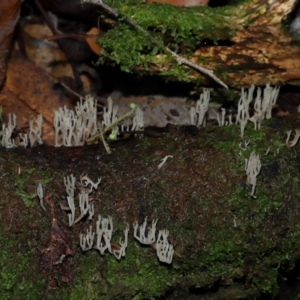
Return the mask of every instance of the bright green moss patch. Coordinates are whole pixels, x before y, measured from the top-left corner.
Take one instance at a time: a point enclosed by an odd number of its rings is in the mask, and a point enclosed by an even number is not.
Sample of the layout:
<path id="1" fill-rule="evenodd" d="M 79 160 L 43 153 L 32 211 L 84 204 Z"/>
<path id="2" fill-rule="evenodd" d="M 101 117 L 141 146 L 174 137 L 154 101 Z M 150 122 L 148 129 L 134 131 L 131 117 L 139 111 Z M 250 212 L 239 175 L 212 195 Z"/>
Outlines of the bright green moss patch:
<path id="1" fill-rule="evenodd" d="M 101 57 L 98 63 L 103 63 L 105 59 L 109 59 L 116 62 L 118 64 L 120 64 L 122 70 L 129 72 L 138 66 L 142 65 L 146 69 L 148 69 L 148 65 L 151 61 L 158 51 L 158 47 L 153 47 L 153 44 L 150 39 L 149 36 L 137 31 L 135 32 L 130 29 L 127 25 L 122 25 L 118 24 L 115 29 L 107 31 L 107 33 L 99 42 L 104 49 L 102 53 L 103 57 Z M 114 43 L 110 42 L 114 40 Z"/>

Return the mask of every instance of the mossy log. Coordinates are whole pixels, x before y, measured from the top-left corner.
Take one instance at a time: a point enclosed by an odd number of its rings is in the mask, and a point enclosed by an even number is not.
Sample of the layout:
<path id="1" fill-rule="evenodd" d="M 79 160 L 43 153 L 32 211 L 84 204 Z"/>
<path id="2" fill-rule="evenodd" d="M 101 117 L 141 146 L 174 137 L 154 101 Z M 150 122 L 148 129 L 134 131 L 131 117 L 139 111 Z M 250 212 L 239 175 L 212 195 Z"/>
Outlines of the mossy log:
<path id="1" fill-rule="evenodd" d="M 207 7 L 183 8 L 153 3 L 149 4 L 142 4 L 137 1 L 129 1 L 125 4 L 118 4 L 118 1 L 106 1 L 122 14 L 131 19 L 149 32 L 149 36 L 136 31 L 123 23 L 119 23 L 102 38 L 98 42 L 103 48 L 100 60 L 101 63 L 109 61 L 117 62 L 126 71 L 135 71 L 165 76 L 170 79 L 191 82 L 201 85 L 213 85 L 211 78 L 185 66 L 178 66 L 174 59 L 162 49 L 167 46 L 180 55 L 203 67 L 213 70 L 215 74 L 229 86 L 248 86 L 252 84 L 263 85 L 268 82 L 275 85 L 287 84 L 300 85 L 300 47 L 293 39 L 284 24 L 296 4 L 297 0 L 245 0 L 228 6 L 215 8 Z M 151 36 L 155 37 L 157 44 L 151 42 Z"/>
<path id="2" fill-rule="evenodd" d="M 76 148 L 54 148 L 41 146 L 30 149 L 1 150 L 0 168 L 3 175 L 1 179 L 0 257 L 1 277 L 0 286 L 3 299 L 42 299 L 46 294 L 48 299 L 172 299 L 213 299 L 251 299 L 263 294 L 276 295 L 281 274 L 287 274 L 299 257 L 300 241 L 299 169 L 300 149 L 298 144 L 290 150 L 285 146 L 286 128 L 299 128 L 299 117 L 285 119 L 272 119 L 264 122 L 260 131 L 255 131 L 250 125 L 246 128 L 245 139 L 252 142 L 247 146 L 241 142 L 239 126 L 210 127 L 198 129 L 194 127 L 170 127 L 161 139 L 145 138 L 123 144 L 114 144 L 112 156 L 106 156 L 100 147 Z M 94 182 L 101 176 L 102 180 L 96 192 L 91 195 L 96 214 L 91 222 L 86 217 L 72 227 L 68 227 L 68 212 L 61 209 L 67 202 L 63 178 L 72 174 L 77 178 L 86 173 Z M 114 227 L 112 243 L 118 244 L 126 224 L 130 225 L 129 240 L 125 256 L 119 262 L 109 252 L 102 256 L 94 249 L 83 253 L 79 246 L 79 233 L 86 233 L 91 225 L 93 229 L 99 215 L 113 218 Z M 149 222 L 158 218 L 157 229 L 169 229 L 169 240 L 176 248 L 171 265 L 160 263 L 152 246 L 141 246 L 133 237 L 132 223 L 136 221 L 141 224 L 147 215 Z M 259 155 L 262 165 L 253 198 L 250 187 L 246 185 L 245 161 L 253 150 Z M 35 194 L 38 182 L 43 184 L 45 213 Z M 65 253 L 56 258 L 45 259 L 45 255 L 54 248 L 59 250 L 62 245 Z M 173 155 L 159 170 L 157 165 L 167 155 Z M 60 228 L 60 235 L 53 231 L 53 224 Z M 76 216 L 79 214 L 76 195 Z"/>

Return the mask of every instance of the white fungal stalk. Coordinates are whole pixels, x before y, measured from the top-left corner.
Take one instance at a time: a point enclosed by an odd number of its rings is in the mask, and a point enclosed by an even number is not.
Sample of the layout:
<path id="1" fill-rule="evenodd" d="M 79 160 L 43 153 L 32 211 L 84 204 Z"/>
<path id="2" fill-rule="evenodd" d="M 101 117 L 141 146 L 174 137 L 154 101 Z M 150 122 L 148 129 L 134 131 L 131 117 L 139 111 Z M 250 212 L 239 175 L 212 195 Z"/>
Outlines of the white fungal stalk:
<path id="1" fill-rule="evenodd" d="M 147 223 L 147 216 L 143 223 L 140 227 L 136 221 L 133 225 L 134 229 L 134 236 L 141 244 L 148 245 L 152 245 L 156 250 L 157 255 L 159 260 L 162 262 L 170 264 L 172 261 L 174 252 L 173 245 L 168 242 L 168 238 L 169 234 L 168 230 L 159 230 L 157 241 L 155 236 L 156 230 L 157 219 L 152 221 L 152 226 L 148 229 L 148 233 L 146 235 Z M 139 234 L 137 233 L 139 228 Z"/>
<path id="2" fill-rule="evenodd" d="M 292 132 L 292 130 L 287 131 L 286 147 L 287 146 L 289 148 L 294 147 L 297 143 L 299 139 L 300 135 L 300 129 L 296 129 L 295 131 L 295 135 L 293 139 L 293 140 L 290 141 L 290 137 Z"/>
<path id="3" fill-rule="evenodd" d="M 252 186 L 252 189 L 250 195 L 254 197 L 256 197 L 254 195 L 257 179 L 258 174 L 260 173 L 261 167 L 261 162 L 258 155 L 255 154 L 255 151 L 252 151 L 250 155 L 249 159 L 245 159 L 245 169 L 247 177 L 246 182 L 248 184 Z"/>
<path id="4" fill-rule="evenodd" d="M 199 127 L 202 125 L 204 128 L 206 125 L 206 119 L 205 117 L 208 109 L 208 105 L 210 98 L 210 91 L 207 89 L 203 89 L 203 93 L 201 94 L 199 99 L 196 104 L 196 108 L 195 110 L 198 115 L 198 118 L 197 127 Z"/>

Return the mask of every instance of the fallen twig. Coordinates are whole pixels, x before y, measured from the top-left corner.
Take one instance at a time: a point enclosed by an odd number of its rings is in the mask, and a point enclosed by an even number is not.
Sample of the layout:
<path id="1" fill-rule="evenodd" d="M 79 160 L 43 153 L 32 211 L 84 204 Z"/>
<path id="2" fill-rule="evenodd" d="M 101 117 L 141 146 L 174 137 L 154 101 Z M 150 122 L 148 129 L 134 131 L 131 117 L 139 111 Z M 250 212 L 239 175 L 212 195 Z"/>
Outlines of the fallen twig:
<path id="1" fill-rule="evenodd" d="M 118 126 L 118 124 L 119 124 L 126 119 L 132 116 L 135 111 L 136 107 L 135 103 L 130 105 L 131 109 L 131 110 L 118 118 L 113 122 L 109 125 L 102 129 L 102 126 L 100 122 L 98 122 L 98 125 L 99 133 L 91 137 L 86 141 L 89 143 L 94 142 L 95 140 L 99 138 L 102 142 L 109 156 L 111 154 L 111 150 L 108 144 L 105 139 L 105 133 L 112 131 L 114 127 Z"/>

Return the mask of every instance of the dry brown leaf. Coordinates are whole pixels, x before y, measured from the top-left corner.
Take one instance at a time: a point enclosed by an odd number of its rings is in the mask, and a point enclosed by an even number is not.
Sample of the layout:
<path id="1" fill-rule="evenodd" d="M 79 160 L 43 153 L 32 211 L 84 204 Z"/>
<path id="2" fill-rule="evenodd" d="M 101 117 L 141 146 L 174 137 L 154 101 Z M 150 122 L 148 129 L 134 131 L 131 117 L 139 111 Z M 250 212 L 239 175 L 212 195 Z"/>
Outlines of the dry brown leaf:
<path id="1" fill-rule="evenodd" d="M 50 76 L 45 71 L 38 67 L 32 62 L 23 56 L 17 51 L 13 51 L 12 55 L 8 63 L 7 74 L 7 79 L 3 88 L 0 94 L 0 104 L 3 108 L 3 113 L 4 117 L 8 115 L 8 113 L 13 113 L 17 115 L 17 124 L 18 128 L 28 125 L 29 120 L 35 120 L 38 114 L 42 114 L 44 120 L 43 123 L 43 132 L 42 137 L 44 142 L 52 145 L 54 142 L 54 129 L 53 127 L 54 111 L 60 107 L 68 104 L 61 94 L 53 90 L 54 83 Z"/>
<path id="2" fill-rule="evenodd" d="M 49 27 L 45 24 L 27 24 L 23 26 L 22 31 L 26 55 L 26 56 L 38 66 L 39 66 L 48 72 L 53 77 L 58 80 L 64 77 L 69 77 L 74 78 L 72 67 L 68 61 L 66 56 L 64 52 L 59 48 L 58 44 L 54 41 L 49 42 L 48 39 L 53 36 L 53 34 Z"/>
<path id="3" fill-rule="evenodd" d="M 69 246 L 69 238 L 66 233 L 62 229 L 59 224 L 55 217 L 55 212 L 54 203 L 53 199 L 49 193 L 45 197 L 45 202 L 49 205 L 50 209 L 50 214 L 52 219 L 52 223 L 50 237 L 50 242 L 48 247 L 42 249 L 40 256 L 39 263 L 42 270 L 46 271 L 48 279 L 48 284 L 47 291 L 51 289 L 59 287 L 60 282 L 68 282 L 72 279 L 72 275 L 69 270 L 66 266 L 66 259 L 68 256 L 72 256 L 72 251 Z"/>
<path id="4" fill-rule="evenodd" d="M 50 239 L 50 243 L 49 246 L 41 250 L 41 253 L 39 263 L 41 268 L 48 273 L 48 285 L 47 290 L 53 289 L 58 287 L 60 282 L 69 282 L 73 277 L 69 270 L 66 266 L 66 258 L 72 255 L 72 251 L 68 245 L 69 239 L 65 232 L 61 228 L 55 218 L 53 218 L 52 223 Z"/>
<path id="5" fill-rule="evenodd" d="M 96 44 L 96 39 L 100 37 L 101 35 L 98 28 L 94 27 L 87 32 L 88 37 L 85 38 L 86 41 L 92 51 L 96 54 L 100 56 L 100 52 L 102 48 L 101 49 L 100 45 Z"/>
<path id="6" fill-rule="evenodd" d="M 21 1 L 19 0 L 1 0 L 0 5 L 0 88 L 1 88 L 5 80 L 6 69 L 7 61 L 10 51 L 13 35 L 14 29 L 19 17 Z"/>
<path id="7" fill-rule="evenodd" d="M 40 262 L 41 267 L 48 272 L 52 271 L 53 265 L 59 265 L 65 257 L 72 255 L 72 252 L 68 245 L 69 239 L 65 232 L 61 228 L 58 223 L 56 219 L 52 219 L 52 224 L 50 240 L 50 245 L 46 248 L 42 249 L 41 253 Z"/>
<path id="8" fill-rule="evenodd" d="M 53 34 L 49 27 L 44 24 L 27 24 L 22 28 L 22 32 L 24 40 L 26 54 L 29 59 L 33 61 L 36 65 L 40 66 L 45 69 L 51 74 L 51 65 L 62 61 L 67 63 L 67 59 L 64 53 L 59 47 L 56 42 L 49 42 L 46 37 L 51 37 Z"/>

